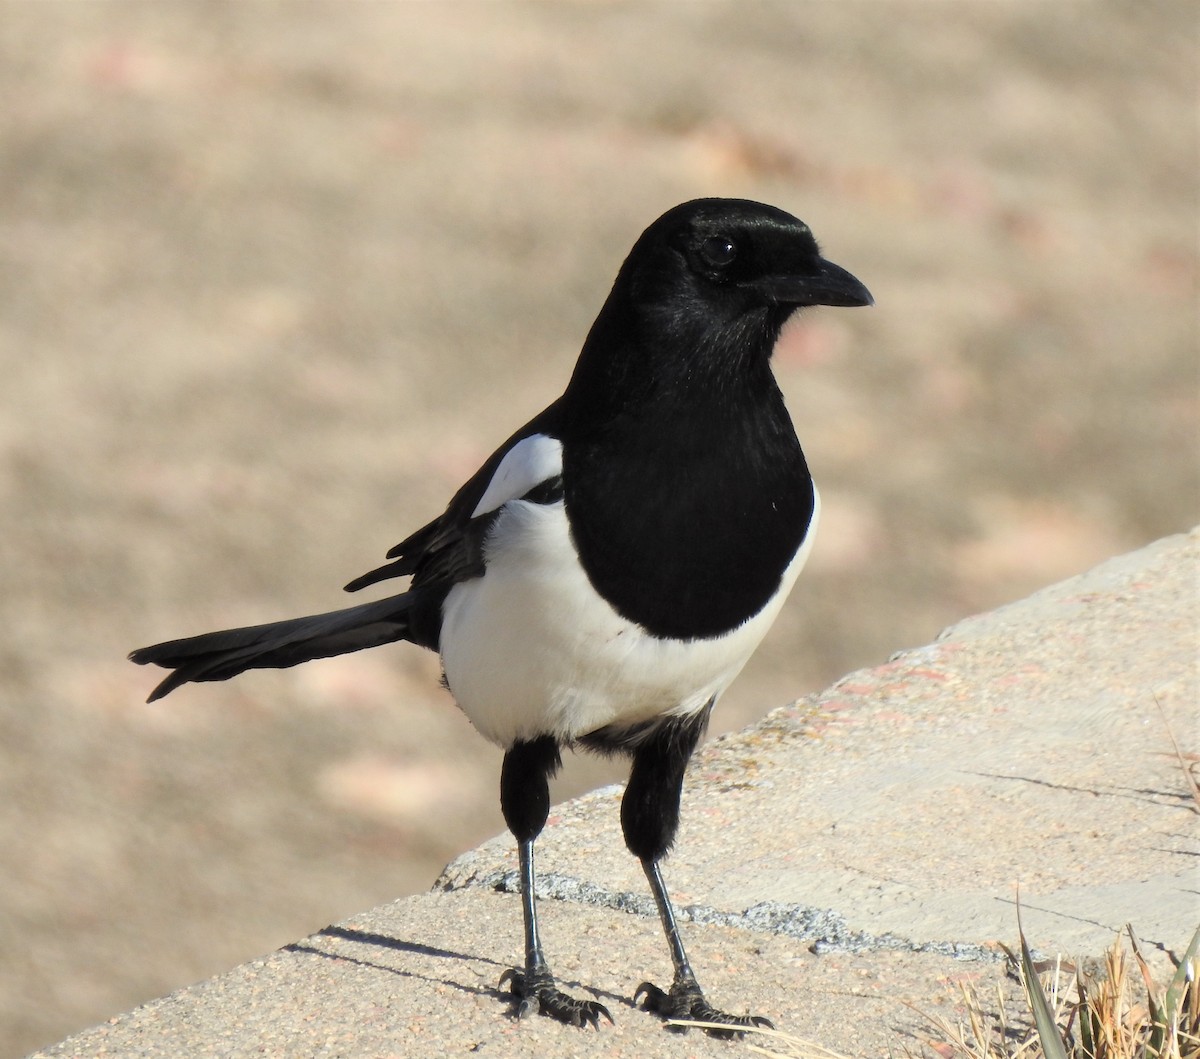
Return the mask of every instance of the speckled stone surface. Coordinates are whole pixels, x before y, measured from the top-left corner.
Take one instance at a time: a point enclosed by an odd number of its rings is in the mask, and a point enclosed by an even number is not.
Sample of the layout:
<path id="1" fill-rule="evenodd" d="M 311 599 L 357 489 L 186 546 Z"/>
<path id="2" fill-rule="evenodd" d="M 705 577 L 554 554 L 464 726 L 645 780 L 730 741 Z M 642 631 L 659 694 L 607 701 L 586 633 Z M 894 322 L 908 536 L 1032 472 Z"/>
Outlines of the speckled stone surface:
<path id="1" fill-rule="evenodd" d="M 775 711 L 756 727 L 706 746 L 689 772 L 679 841 L 666 869 L 700 979 L 719 1005 L 768 1014 L 782 1029 L 851 1055 L 883 1054 L 920 1035 L 920 1011 L 949 1010 L 957 977 L 998 981 L 997 942 L 1015 943 L 1018 883 L 1026 935 L 1041 952 L 1098 955 L 1128 921 L 1146 943 L 1181 949 L 1200 920 L 1197 812 L 1168 736 L 1168 725 L 1186 754 L 1197 742 L 1198 533 L 1157 542 L 1005 608 L 960 622 L 933 644 L 846 677 L 823 693 Z M 560 980 L 610 1006 L 618 1025 L 587 1033 L 539 1019 L 513 1023 L 496 987 L 500 974 L 520 953 L 520 919 L 510 842 L 500 837 L 453 861 L 432 893 L 381 907 L 250 964 L 94 1027 L 36 1055 L 300 1055 L 695 1056 L 729 1054 L 725 1042 L 670 1034 L 628 1000 L 644 977 L 668 984 L 669 962 L 638 867 L 623 849 L 618 822 L 619 788 L 606 788 L 558 809 L 539 846 L 545 943 Z"/>

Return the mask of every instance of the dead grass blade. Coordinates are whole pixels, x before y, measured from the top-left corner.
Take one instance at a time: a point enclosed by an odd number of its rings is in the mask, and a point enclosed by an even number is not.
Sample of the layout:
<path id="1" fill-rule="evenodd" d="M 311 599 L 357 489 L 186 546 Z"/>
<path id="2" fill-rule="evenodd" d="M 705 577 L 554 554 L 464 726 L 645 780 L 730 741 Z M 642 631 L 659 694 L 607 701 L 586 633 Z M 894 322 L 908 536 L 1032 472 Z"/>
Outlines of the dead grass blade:
<path id="1" fill-rule="evenodd" d="M 999 1020 L 987 1018 L 979 993 L 965 983 L 961 985 L 968 1020 L 955 1024 L 946 1018 L 923 1015 L 940 1039 L 923 1041 L 923 1045 L 942 1059 L 1200 1059 L 1200 928 L 1193 936 L 1182 958 L 1167 954 L 1176 969 L 1165 990 L 1158 985 L 1133 931 L 1126 927 L 1133 959 L 1129 960 L 1122 935 L 1118 935 L 1101 961 L 1079 961 L 1072 975 L 1060 963 L 1051 969 L 1049 995 L 1039 976 L 1039 966 L 1033 961 L 1017 908 L 1020 955 L 1013 954 L 1034 1025 L 1023 1032 L 1008 1018 L 1002 989 L 998 986 Z M 1072 984 L 1074 996 L 1067 998 Z"/>
<path id="2" fill-rule="evenodd" d="M 1200 814 L 1200 784 L 1197 780 L 1195 770 L 1197 762 L 1194 755 L 1185 755 L 1181 750 L 1172 730 L 1159 698 L 1155 694 L 1154 699 L 1181 770 L 1190 789 L 1194 811 Z M 1188 757 L 1193 759 L 1189 764 Z"/>
<path id="3" fill-rule="evenodd" d="M 738 1027 L 738 1032 L 750 1037 L 778 1042 L 778 1046 L 787 1050 L 776 1050 L 772 1047 L 762 1047 L 746 1041 L 747 1051 L 766 1056 L 770 1059 L 850 1059 L 841 1053 L 784 1032 L 764 1027 L 753 1026 L 749 1027 Z M 726 1024 L 679 1020 L 667 1020 L 667 1026 L 691 1029 L 711 1029 L 727 1031 L 731 1028 Z"/>

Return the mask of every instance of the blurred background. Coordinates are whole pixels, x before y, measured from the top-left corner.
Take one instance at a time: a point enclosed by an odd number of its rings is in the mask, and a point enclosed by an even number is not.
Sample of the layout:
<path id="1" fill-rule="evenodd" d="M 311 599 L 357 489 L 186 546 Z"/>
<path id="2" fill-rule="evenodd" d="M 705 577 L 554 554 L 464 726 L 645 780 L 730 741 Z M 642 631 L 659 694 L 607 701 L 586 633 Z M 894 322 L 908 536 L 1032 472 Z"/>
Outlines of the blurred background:
<path id="1" fill-rule="evenodd" d="M 560 391 L 621 259 L 644 226 L 672 204 L 701 195 L 739 195 L 769 201 L 808 220 L 830 257 L 862 277 L 878 300 L 874 310 L 813 312 L 789 333 L 775 365 L 826 502 L 819 544 L 787 612 L 714 719 L 719 732 L 935 635 L 945 625 L 1197 522 L 1197 9 L 1189 2 L 825 3 L 72 3 L 0 4 L 0 497 L 0 1055 L 14 1055 L 431 882 L 449 857 L 503 828 L 496 799 L 499 752 L 474 735 L 438 685 L 435 660 L 404 646 L 183 691 L 151 707 L 142 702 L 158 677 L 123 661 L 129 649 L 161 639 L 340 606 L 340 587 L 431 516 L 498 442 Z M 611 766 L 575 758 L 557 790 L 560 797 L 619 777 Z"/>

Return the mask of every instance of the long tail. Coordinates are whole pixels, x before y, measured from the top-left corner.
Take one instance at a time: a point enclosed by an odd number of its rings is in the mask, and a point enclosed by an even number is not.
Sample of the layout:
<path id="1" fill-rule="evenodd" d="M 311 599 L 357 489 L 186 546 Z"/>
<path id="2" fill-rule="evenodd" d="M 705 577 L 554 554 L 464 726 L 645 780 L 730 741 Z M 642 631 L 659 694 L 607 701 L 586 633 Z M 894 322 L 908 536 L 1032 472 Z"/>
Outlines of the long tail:
<path id="1" fill-rule="evenodd" d="M 397 596 L 323 614 L 178 639 L 135 650 L 128 658 L 138 664 L 152 663 L 174 671 L 153 690 L 147 702 L 158 700 L 186 682 L 221 681 L 253 668 L 287 668 L 309 660 L 338 655 L 409 638 L 411 612 L 419 594 L 409 591 Z"/>

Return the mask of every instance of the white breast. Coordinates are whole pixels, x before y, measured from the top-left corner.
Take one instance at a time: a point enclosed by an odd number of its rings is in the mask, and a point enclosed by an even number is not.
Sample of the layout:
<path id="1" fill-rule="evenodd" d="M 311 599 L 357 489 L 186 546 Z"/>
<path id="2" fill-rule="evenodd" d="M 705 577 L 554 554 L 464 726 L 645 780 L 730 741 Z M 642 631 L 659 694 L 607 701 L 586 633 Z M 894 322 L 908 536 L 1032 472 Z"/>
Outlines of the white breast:
<path id="1" fill-rule="evenodd" d="M 446 598 L 440 644 L 446 681 L 457 702 L 481 733 L 502 746 L 548 734 L 567 741 L 609 724 L 631 725 L 662 714 L 687 714 L 700 709 L 732 682 L 768 630 L 806 560 L 815 535 L 819 498 L 815 494 L 813 520 L 802 546 L 782 577 L 780 589 L 761 612 L 730 633 L 713 639 L 682 641 L 655 638 L 622 617 L 593 589 L 579 563 L 570 537 L 563 503 L 540 505 L 517 500 L 504 503 L 486 543 L 486 576 L 455 585 Z"/>

